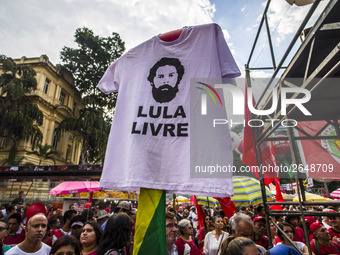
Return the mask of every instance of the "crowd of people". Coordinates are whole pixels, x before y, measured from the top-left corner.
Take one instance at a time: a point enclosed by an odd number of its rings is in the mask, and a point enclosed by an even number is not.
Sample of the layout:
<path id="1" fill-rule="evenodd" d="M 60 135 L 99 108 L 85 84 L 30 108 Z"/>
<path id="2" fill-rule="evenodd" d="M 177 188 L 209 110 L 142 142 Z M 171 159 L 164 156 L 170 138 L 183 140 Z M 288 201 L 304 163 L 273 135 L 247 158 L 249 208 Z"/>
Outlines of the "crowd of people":
<path id="1" fill-rule="evenodd" d="M 305 219 L 308 239 L 306 241 L 301 218 L 295 214 L 291 214 L 285 217 L 281 216 L 270 217 L 270 231 L 267 231 L 264 205 L 252 206 L 247 207 L 238 207 L 234 215 L 229 220 L 225 215 L 222 209 L 217 206 L 214 210 L 211 208 L 204 208 L 204 225 L 201 229 L 194 227 L 198 225 L 198 215 L 194 206 L 187 208 L 180 206 L 174 210 L 173 206 L 168 206 L 167 211 L 167 228 L 168 254 L 217 255 L 215 254 L 228 255 L 235 255 L 282 254 L 308 254 L 307 242 L 310 244 L 312 253 L 316 255 L 333 254 L 340 254 L 340 217 L 329 217 L 325 216 L 319 217 L 306 216 Z M 338 212 L 336 208 L 330 206 L 326 208 L 321 206 L 312 208 L 309 210 L 328 212 Z M 271 207 L 270 210 L 284 210 L 297 211 L 297 208 L 293 206 L 287 206 L 278 208 Z M 280 232 L 276 226 L 283 230 L 284 233 Z"/>
<path id="2" fill-rule="evenodd" d="M 267 231 L 264 206 L 238 207 L 234 215 L 228 219 L 221 208 L 202 207 L 204 216 L 204 223 L 201 227 L 196 206 L 176 206 L 168 205 L 166 209 L 166 219 L 165 226 L 166 230 L 167 252 L 171 255 L 200 255 L 230 255 L 287 254 L 308 254 L 307 241 L 311 246 L 313 254 L 340 254 L 340 217 L 317 217 L 305 216 L 309 240 L 305 239 L 301 218 L 295 214 L 284 217 L 280 216 L 271 217 L 270 232 Z M 111 206 L 103 202 L 81 211 L 75 209 L 75 205 L 71 204 L 68 210 L 63 213 L 59 208 L 48 207 L 47 213 L 37 213 L 28 218 L 25 214 L 25 207 L 20 193 L 18 198 L 0 212 L 0 254 L 11 255 L 25 255 L 29 254 L 40 255 L 130 255 L 133 251 L 135 225 L 137 208 L 133 208 L 132 204 L 127 201 L 121 201 L 116 205 Z M 329 207 L 318 207 L 311 210 L 330 212 L 337 212 L 337 208 Z M 294 206 L 281 208 L 283 210 L 296 210 Z M 278 231 L 276 224 L 283 232 Z"/>

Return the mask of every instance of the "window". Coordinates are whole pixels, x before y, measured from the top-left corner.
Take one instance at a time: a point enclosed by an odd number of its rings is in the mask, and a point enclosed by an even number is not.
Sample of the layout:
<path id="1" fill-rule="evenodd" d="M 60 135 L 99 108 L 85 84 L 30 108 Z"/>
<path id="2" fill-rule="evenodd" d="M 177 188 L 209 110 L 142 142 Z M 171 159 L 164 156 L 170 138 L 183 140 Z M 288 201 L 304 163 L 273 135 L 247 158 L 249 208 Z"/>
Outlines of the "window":
<path id="1" fill-rule="evenodd" d="M 52 145 L 55 150 L 57 150 L 58 144 L 58 140 L 56 132 L 56 128 L 53 133 L 52 144 Z"/>
<path id="2" fill-rule="evenodd" d="M 60 95 L 59 100 L 62 105 L 65 103 L 65 98 L 66 96 L 64 92 L 61 92 Z"/>
<path id="3" fill-rule="evenodd" d="M 78 104 L 74 102 L 73 105 L 73 114 L 75 114 L 77 105 Z"/>
<path id="4" fill-rule="evenodd" d="M 43 92 L 46 94 L 48 94 L 48 90 L 50 82 L 50 81 L 47 77 L 45 80 L 44 89 L 43 87 Z"/>
<path id="5" fill-rule="evenodd" d="M 66 153 L 66 161 L 70 161 L 71 159 L 71 145 L 68 145 Z"/>

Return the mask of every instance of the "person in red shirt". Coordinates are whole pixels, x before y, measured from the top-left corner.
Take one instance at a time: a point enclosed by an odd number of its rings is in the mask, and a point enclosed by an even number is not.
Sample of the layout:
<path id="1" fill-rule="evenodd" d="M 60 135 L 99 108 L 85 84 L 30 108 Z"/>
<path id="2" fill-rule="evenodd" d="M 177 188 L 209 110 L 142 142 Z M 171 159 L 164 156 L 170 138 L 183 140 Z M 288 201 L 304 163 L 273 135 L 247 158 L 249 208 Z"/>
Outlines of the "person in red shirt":
<path id="1" fill-rule="evenodd" d="M 8 222 L 9 229 L 8 230 L 8 235 L 4 238 L 3 243 L 9 245 L 13 247 L 14 246 L 22 242 L 25 238 L 25 231 L 21 226 L 21 222 L 22 218 L 20 214 L 18 213 L 14 213 L 9 217 Z"/>
<path id="2" fill-rule="evenodd" d="M 333 241 L 334 241 L 339 244 L 340 242 L 340 217 L 329 217 L 331 221 L 332 227 L 329 229 L 328 230 Z"/>
<path id="3" fill-rule="evenodd" d="M 258 216 L 253 219 L 255 234 L 255 243 L 264 247 L 267 251 L 269 247 L 269 239 L 266 235 L 265 237 L 266 227 L 266 222 L 264 217 Z"/>
<path id="4" fill-rule="evenodd" d="M 204 227 L 199 230 L 198 239 L 198 248 L 201 250 L 199 251 L 203 251 L 204 244 L 204 240 L 207 233 L 213 230 L 212 221 L 211 217 L 208 215 L 206 215 L 205 218 L 204 223 Z"/>
<path id="5" fill-rule="evenodd" d="M 332 241 L 331 242 L 331 237 L 325 226 L 322 223 L 316 222 L 312 224 L 310 228 L 313 233 L 314 237 L 313 241 L 310 243 L 311 247 L 313 253 L 317 255 L 336 254 L 340 255 L 340 246 L 336 243 Z"/>
<path id="6" fill-rule="evenodd" d="M 287 216 L 286 218 L 286 222 L 290 224 L 294 227 L 295 232 L 293 241 L 297 241 L 305 243 L 304 237 L 304 233 L 303 229 L 298 226 L 300 222 L 300 218 L 301 217 L 292 215 L 293 216 Z"/>
<path id="7" fill-rule="evenodd" d="M 178 223 L 178 227 L 180 235 L 176 241 L 175 244 L 177 247 L 178 255 L 188 254 L 183 252 L 187 251 L 192 255 L 198 255 L 202 254 L 195 244 L 192 238 L 193 232 L 193 228 L 190 221 L 191 220 L 183 219 Z"/>
<path id="8" fill-rule="evenodd" d="M 317 221 L 316 220 L 314 217 L 310 216 L 306 216 L 305 219 L 307 230 L 307 231 L 309 238 L 309 242 L 311 242 L 314 238 L 313 234 L 310 229 L 311 224 Z"/>

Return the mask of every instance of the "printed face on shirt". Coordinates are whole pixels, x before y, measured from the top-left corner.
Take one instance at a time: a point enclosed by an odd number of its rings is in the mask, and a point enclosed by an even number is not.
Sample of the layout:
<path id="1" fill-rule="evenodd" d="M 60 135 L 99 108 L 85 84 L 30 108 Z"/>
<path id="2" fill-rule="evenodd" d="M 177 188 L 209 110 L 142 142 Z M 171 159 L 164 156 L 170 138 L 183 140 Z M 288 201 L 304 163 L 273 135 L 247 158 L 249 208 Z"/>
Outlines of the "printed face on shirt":
<path id="1" fill-rule="evenodd" d="M 167 65 L 166 66 L 162 66 L 158 68 L 156 72 L 156 77 L 155 75 L 153 83 L 156 89 L 162 88 L 163 91 L 168 90 L 169 86 L 173 89 L 176 85 L 178 80 L 178 74 L 176 69 L 175 66 Z"/>
<path id="2" fill-rule="evenodd" d="M 165 103 L 169 102 L 175 98 L 177 93 L 179 90 L 178 86 L 183 76 L 184 72 L 184 67 L 178 59 L 174 58 L 162 58 L 150 69 L 149 74 L 147 78 L 150 83 L 152 87 L 152 94 L 155 101 L 161 103 Z"/>

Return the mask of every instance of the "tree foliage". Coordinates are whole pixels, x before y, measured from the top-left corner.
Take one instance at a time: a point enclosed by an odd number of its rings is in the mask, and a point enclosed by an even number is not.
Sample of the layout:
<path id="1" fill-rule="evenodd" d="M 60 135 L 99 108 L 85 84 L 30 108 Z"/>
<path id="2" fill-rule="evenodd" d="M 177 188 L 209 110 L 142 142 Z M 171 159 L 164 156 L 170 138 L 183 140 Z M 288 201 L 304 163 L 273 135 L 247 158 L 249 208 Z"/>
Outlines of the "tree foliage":
<path id="1" fill-rule="evenodd" d="M 92 108 L 82 108 L 79 113 L 80 117 L 76 119 L 70 118 L 65 119 L 61 122 L 56 131 L 59 138 L 65 131 L 73 131 L 74 135 L 82 140 L 83 144 L 82 147 L 80 163 L 83 164 L 100 160 L 101 161 L 103 160 L 103 156 L 105 152 L 106 145 L 110 128 L 110 124 L 106 122 L 103 117 L 103 113 L 101 110 Z"/>
<path id="2" fill-rule="evenodd" d="M 101 37 L 94 35 L 93 31 L 85 27 L 76 29 L 75 36 L 75 41 L 78 45 L 77 49 L 64 47 L 61 52 L 61 57 L 64 67 L 75 76 L 75 84 L 77 88 L 82 94 L 82 108 L 77 119 L 67 118 L 60 123 L 57 129 L 57 133 L 59 136 L 66 131 L 73 131 L 82 141 L 82 146 L 80 163 L 83 164 L 102 160 L 105 154 L 107 140 L 109 135 L 110 125 L 109 121 L 116 102 L 116 94 L 106 95 L 97 89 L 97 85 L 111 63 L 122 55 L 125 49 L 124 43 L 120 38 L 119 34 L 115 33 L 108 37 Z"/>
<path id="3" fill-rule="evenodd" d="M 31 152 L 28 153 L 28 155 L 34 155 L 38 157 L 39 158 L 39 162 L 38 165 L 41 165 L 42 161 L 47 160 L 51 160 L 55 165 L 55 157 L 58 156 L 58 152 L 53 148 L 53 146 L 47 144 L 43 145 L 42 144 L 38 144 L 35 150 Z"/>
<path id="4" fill-rule="evenodd" d="M 27 97 L 27 94 L 36 89 L 37 83 L 35 76 L 35 72 L 31 67 L 18 65 L 10 58 L 1 55 L 0 58 L 2 73 L 0 77 L 0 138 L 5 139 L 6 145 L 11 141 L 17 141 L 24 138 L 28 139 L 30 138 L 33 146 L 42 140 L 42 134 L 39 128 L 43 122 L 43 114 L 36 104 L 31 104 Z"/>
<path id="5" fill-rule="evenodd" d="M 92 107 L 98 107 L 110 110 L 114 108 L 116 100 L 116 95 L 114 94 L 106 95 L 99 91 L 97 85 L 108 67 L 111 63 L 122 55 L 125 49 L 124 43 L 118 33 L 112 33 L 112 36 L 106 37 L 100 37 L 94 34 L 89 28 L 84 27 L 82 28 L 78 28 L 75 33 L 75 41 L 78 45 L 78 48 L 74 49 L 75 48 L 64 47 L 61 52 L 61 57 L 64 67 L 74 75 L 77 89 L 81 92 L 83 97 L 82 100 L 83 106 Z"/>

